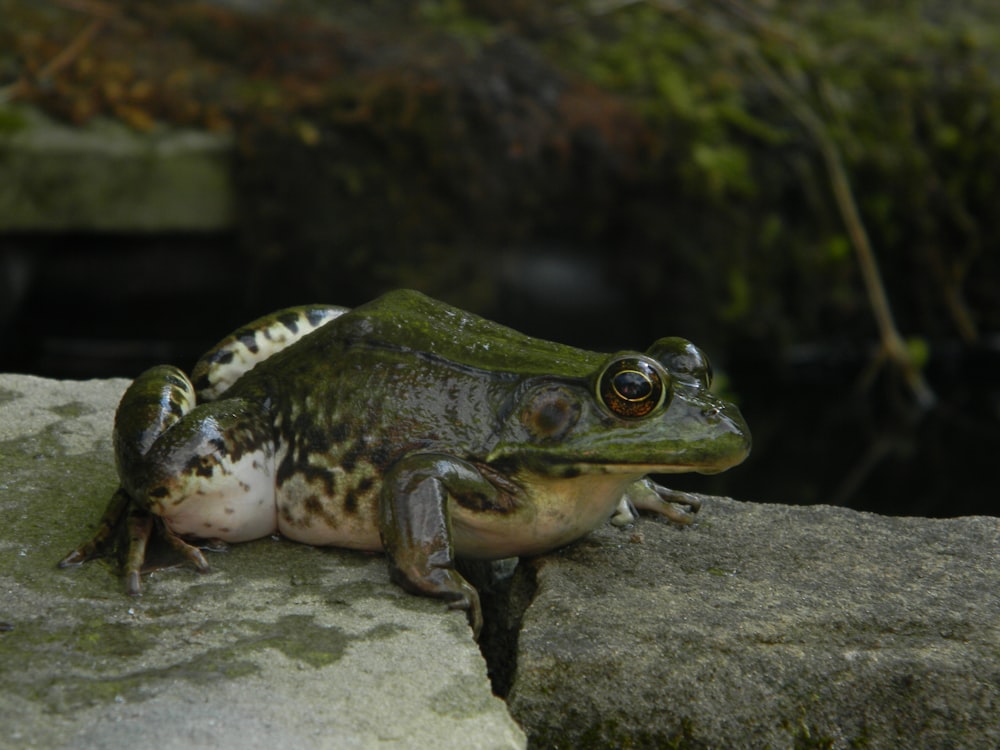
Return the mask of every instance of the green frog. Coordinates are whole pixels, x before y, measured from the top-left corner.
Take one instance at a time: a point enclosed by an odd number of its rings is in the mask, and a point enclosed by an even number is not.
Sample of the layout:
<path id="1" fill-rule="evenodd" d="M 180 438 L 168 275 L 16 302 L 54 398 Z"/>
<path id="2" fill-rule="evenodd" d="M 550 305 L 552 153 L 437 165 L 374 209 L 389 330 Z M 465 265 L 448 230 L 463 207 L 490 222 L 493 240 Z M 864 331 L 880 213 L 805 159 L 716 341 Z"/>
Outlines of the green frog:
<path id="1" fill-rule="evenodd" d="M 116 413 L 113 439 L 119 483 L 93 538 L 66 556 L 59 566 L 73 566 L 107 553 L 116 543 L 116 529 L 125 534 L 127 592 L 138 595 L 148 542 L 155 532 L 203 572 L 208 566 L 199 543 L 246 541 L 278 533 L 297 542 L 385 553 L 393 580 L 408 591 L 439 598 L 466 612 L 477 634 L 482 616 L 477 592 L 455 568 L 455 558 L 499 559 L 540 554 L 567 545 L 604 523 L 630 524 L 642 509 L 685 524 L 698 508 L 697 497 L 665 488 L 646 477 L 650 473 L 720 472 L 741 462 L 751 449 L 749 431 L 737 408 L 709 393 L 712 373 L 704 353 L 683 338 L 663 338 L 643 352 L 597 353 L 531 337 L 409 290 L 400 289 L 354 309 L 320 306 L 293 308 L 262 318 L 235 332 L 201 357 L 189 378 L 175 366 L 157 366 L 139 376 L 124 393 Z"/>

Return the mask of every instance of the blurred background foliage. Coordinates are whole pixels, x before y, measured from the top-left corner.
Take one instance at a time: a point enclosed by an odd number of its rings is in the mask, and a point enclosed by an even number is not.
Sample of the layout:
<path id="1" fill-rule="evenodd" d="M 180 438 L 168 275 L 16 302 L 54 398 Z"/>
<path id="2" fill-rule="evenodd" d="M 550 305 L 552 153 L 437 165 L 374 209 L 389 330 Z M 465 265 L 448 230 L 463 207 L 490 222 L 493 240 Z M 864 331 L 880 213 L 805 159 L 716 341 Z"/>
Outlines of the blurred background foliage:
<path id="1" fill-rule="evenodd" d="M 145 335 L 178 336 L 171 324 L 205 331 L 204 345 L 267 308 L 313 300 L 353 305 L 395 286 L 410 286 L 539 335 L 596 348 L 642 347 L 662 334 L 684 334 L 709 351 L 729 375 L 727 386 L 748 413 L 757 441 L 750 474 L 708 486 L 760 499 L 842 502 L 893 512 L 996 512 L 989 497 L 951 490 L 960 473 L 967 491 L 982 487 L 967 469 L 993 457 L 1000 406 L 995 376 L 1000 325 L 998 180 L 1000 161 L 1000 5 L 990 0 L 795 1 L 785 0 L 517 0 L 150 2 L 146 0 L 0 0 L 0 96 L 82 126 L 99 117 L 112 117 L 143 133 L 171 125 L 231 133 L 239 215 L 229 235 L 193 241 L 209 260 L 170 281 L 178 297 L 142 317 Z M 830 164 L 840 164 L 910 357 L 941 400 L 928 414 L 879 357 L 879 328 Z M 14 316 L 31 337 L 44 336 L 34 316 L 53 309 L 41 287 Z M 136 254 L 147 239 L 87 237 L 73 248 L 129 247 Z M 108 321 L 144 306 L 142 300 L 109 293 Z M 33 369 L 29 340 L 7 367 Z M 51 256 L 65 252 L 65 238 L 44 238 Z M 18 128 L 17 120 L 0 118 L 0 130 Z M 108 270 L 109 283 L 131 284 Z"/>

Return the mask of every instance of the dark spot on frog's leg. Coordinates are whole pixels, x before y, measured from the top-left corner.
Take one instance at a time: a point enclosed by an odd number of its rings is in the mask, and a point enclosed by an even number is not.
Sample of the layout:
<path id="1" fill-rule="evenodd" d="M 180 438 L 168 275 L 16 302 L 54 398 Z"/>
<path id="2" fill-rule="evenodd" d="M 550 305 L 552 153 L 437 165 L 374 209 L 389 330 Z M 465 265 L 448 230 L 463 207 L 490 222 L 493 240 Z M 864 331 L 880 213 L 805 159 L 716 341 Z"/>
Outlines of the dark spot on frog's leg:
<path id="1" fill-rule="evenodd" d="M 292 333 L 294 334 L 298 332 L 298 315 L 294 313 L 291 313 L 280 316 L 278 319 L 281 324 Z"/>
<path id="2" fill-rule="evenodd" d="M 234 352 L 229 349 L 224 349 L 216 353 L 210 360 L 212 364 L 219 364 L 223 365 L 231 363 L 235 356 Z"/>
<path id="3" fill-rule="evenodd" d="M 168 488 L 164 486 L 160 486 L 150 490 L 147 494 L 151 497 L 161 499 L 167 496 L 170 492 Z"/>
<path id="4" fill-rule="evenodd" d="M 201 375 L 193 382 L 196 392 L 201 393 L 206 389 L 212 386 L 212 382 L 207 375 Z"/>
<path id="5" fill-rule="evenodd" d="M 244 329 L 237 334 L 237 338 L 244 347 L 253 354 L 257 354 L 259 351 L 259 347 L 256 340 L 256 331 L 249 329 Z"/>
<path id="6" fill-rule="evenodd" d="M 370 476 L 366 476 L 359 481 L 356 487 L 356 491 L 360 494 L 367 493 L 374 486 L 375 478 Z"/>
<path id="7" fill-rule="evenodd" d="M 175 375 L 169 374 L 165 377 L 166 383 L 170 385 L 181 389 L 186 391 L 188 388 L 187 381 Z"/>
<path id="8" fill-rule="evenodd" d="M 315 327 L 321 324 L 326 318 L 327 314 L 327 310 L 320 308 L 310 308 L 305 311 L 306 318 L 311 326 Z"/>

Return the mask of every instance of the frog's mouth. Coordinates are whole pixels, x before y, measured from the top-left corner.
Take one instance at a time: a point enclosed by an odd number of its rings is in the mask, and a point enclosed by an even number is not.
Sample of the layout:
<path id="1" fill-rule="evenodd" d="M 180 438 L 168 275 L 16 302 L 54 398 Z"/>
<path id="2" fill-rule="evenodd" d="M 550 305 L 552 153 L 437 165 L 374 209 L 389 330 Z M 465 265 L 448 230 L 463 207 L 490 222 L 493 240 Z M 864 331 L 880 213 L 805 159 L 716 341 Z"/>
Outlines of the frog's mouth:
<path id="1" fill-rule="evenodd" d="M 567 479 L 585 475 L 618 475 L 637 478 L 652 474 L 698 473 L 708 475 L 720 473 L 741 463 L 745 458 L 750 449 L 722 457 L 710 462 L 685 461 L 681 462 L 618 462 L 569 460 L 561 461 L 557 459 L 517 461 L 511 461 L 522 469 L 538 475 Z M 498 470 L 514 469 L 514 466 L 503 467 L 495 465 Z"/>
<path id="2" fill-rule="evenodd" d="M 515 446 L 502 446 L 483 462 L 500 472 L 511 475 L 520 471 L 557 478 L 570 478 L 582 475 L 614 475 L 639 478 L 651 474 L 699 473 L 708 475 L 722 472 L 739 464 L 749 455 L 751 444 L 749 432 L 741 421 L 730 420 L 728 428 L 702 439 L 677 439 L 643 442 L 640 434 L 637 439 L 627 440 L 620 436 L 598 441 L 588 440 L 586 445 L 574 445 L 572 440 L 557 446 L 522 444 Z"/>
<path id="3" fill-rule="evenodd" d="M 582 474 L 632 474 L 642 476 L 649 474 L 698 473 L 707 475 L 720 473 L 741 463 L 747 455 L 743 454 L 724 458 L 712 463 L 681 462 L 665 463 L 648 463 L 644 462 L 630 463 L 606 463 L 574 462 L 563 464 L 562 468 Z"/>

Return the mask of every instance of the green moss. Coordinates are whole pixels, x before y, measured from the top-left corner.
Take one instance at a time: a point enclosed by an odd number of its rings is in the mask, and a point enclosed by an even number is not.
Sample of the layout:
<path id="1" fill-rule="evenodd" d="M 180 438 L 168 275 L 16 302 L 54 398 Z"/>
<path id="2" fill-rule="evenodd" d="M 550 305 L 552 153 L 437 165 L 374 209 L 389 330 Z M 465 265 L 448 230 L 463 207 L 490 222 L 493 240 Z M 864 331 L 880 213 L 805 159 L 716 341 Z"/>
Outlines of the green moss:
<path id="1" fill-rule="evenodd" d="M 49 407 L 49 411 L 61 417 L 68 418 L 73 418 L 93 413 L 97 410 L 86 403 L 75 401 L 56 406 Z"/>
<path id="2" fill-rule="evenodd" d="M 166 689 L 176 689 L 177 680 L 200 684 L 211 683 L 259 673 L 262 654 L 271 648 L 308 667 L 321 668 L 342 658 L 350 638 L 340 629 L 319 625 L 312 615 L 288 615 L 273 623 L 248 621 L 237 618 L 229 622 L 203 622 L 194 631 L 176 632 L 172 617 L 145 618 L 143 622 L 106 622 L 103 618 L 85 619 L 73 625 L 53 626 L 21 624 L 0 640 L 0 664 L 11 665 L 28 658 L 36 669 L 31 673 L 7 674 L 54 710 L 64 711 L 83 706 L 122 700 L 133 702 L 147 699 Z M 194 658 L 174 662 L 170 645 L 175 638 L 222 639 L 226 645 L 202 650 Z M 35 674 L 59 674 L 58 679 L 39 682 Z"/>
<path id="3" fill-rule="evenodd" d="M 348 637 L 341 629 L 323 626 L 317 623 L 312 615 L 286 615 L 272 625 L 259 624 L 257 635 L 244 638 L 241 651 L 248 653 L 270 648 L 276 649 L 289 658 L 303 663 L 314 668 L 318 668 L 338 661 L 343 655 L 349 641 Z"/>

